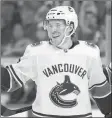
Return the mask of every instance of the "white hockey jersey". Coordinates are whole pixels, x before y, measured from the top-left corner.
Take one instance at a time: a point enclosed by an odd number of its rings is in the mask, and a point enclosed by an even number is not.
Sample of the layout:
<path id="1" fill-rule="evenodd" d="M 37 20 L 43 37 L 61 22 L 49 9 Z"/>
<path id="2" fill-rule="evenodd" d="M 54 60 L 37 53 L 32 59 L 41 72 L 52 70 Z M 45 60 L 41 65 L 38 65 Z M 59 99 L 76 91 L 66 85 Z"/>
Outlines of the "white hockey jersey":
<path id="1" fill-rule="evenodd" d="M 72 48 L 66 51 L 63 50 L 55 47 L 49 44 L 50 43 L 45 41 L 37 45 L 29 45 L 26 50 L 23 56 L 19 62 L 15 64 L 8 66 L 8 70 L 10 71 L 11 75 L 20 85 L 31 79 L 37 84 L 37 93 L 36 98 L 32 106 L 33 112 L 35 115 L 43 117 L 47 116 L 49 117 L 68 116 L 76 116 L 87 117 L 92 116 L 90 97 L 89 91 L 91 93 L 94 98 L 102 98 L 110 94 L 111 91 L 108 84 L 109 84 L 106 79 L 106 78 L 103 73 L 99 49 L 97 46 L 93 46 L 89 44 L 84 41 L 79 41 L 79 44 L 78 44 Z"/>

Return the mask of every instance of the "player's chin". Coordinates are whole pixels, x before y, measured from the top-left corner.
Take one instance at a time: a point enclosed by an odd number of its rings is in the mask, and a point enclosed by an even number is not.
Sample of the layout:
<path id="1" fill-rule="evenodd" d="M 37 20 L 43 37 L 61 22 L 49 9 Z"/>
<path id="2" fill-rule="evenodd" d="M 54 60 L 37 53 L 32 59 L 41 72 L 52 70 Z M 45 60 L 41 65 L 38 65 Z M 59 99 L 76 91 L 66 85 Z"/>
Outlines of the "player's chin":
<path id="1" fill-rule="evenodd" d="M 54 46 L 59 47 L 59 43 L 53 43 Z"/>
<path id="2" fill-rule="evenodd" d="M 60 37 L 55 37 L 57 38 L 52 38 L 52 43 L 57 46 L 59 45 L 61 41 Z"/>

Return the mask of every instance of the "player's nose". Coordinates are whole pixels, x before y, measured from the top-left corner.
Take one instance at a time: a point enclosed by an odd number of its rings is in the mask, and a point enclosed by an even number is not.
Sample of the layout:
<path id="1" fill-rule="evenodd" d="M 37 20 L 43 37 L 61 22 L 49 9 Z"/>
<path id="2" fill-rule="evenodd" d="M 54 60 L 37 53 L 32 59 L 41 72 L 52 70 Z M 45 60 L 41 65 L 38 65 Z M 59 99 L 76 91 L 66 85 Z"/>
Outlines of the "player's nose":
<path id="1" fill-rule="evenodd" d="M 54 33 L 59 30 L 56 26 L 53 26 L 52 29 L 52 33 Z"/>

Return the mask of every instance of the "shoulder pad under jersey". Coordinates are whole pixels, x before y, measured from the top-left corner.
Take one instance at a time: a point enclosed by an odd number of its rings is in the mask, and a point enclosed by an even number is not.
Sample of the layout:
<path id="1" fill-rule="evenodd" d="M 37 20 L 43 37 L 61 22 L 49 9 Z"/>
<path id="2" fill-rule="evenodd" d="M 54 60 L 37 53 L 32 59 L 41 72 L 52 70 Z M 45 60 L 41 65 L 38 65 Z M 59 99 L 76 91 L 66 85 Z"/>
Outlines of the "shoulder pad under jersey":
<path id="1" fill-rule="evenodd" d="M 44 47 L 45 41 L 40 41 L 42 42 L 37 42 L 29 45 L 27 46 L 25 52 L 24 51 L 24 56 L 34 55 L 37 54 L 38 50 L 40 52 L 40 46 L 42 46 L 43 45 Z M 39 50 L 37 49 L 38 47 L 39 49 Z M 41 49 L 43 49 L 42 47 Z"/>
<path id="2" fill-rule="evenodd" d="M 35 48 L 35 47 L 40 45 L 42 43 L 38 42 L 35 42 L 37 43 L 30 44 L 27 46 L 23 56 L 24 57 L 28 56 L 33 54 L 35 52 L 32 52 L 32 49 Z"/>
<path id="3" fill-rule="evenodd" d="M 99 57 L 100 53 L 100 49 L 99 48 L 96 44 L 92 43 L 89 43 L 85 41 L 80 41 L 80 45 L 81 43 L 80 47 L 81 51 L 83 48 L 83 53 L 88 55 L 89 56 L 96 58 Z"/>

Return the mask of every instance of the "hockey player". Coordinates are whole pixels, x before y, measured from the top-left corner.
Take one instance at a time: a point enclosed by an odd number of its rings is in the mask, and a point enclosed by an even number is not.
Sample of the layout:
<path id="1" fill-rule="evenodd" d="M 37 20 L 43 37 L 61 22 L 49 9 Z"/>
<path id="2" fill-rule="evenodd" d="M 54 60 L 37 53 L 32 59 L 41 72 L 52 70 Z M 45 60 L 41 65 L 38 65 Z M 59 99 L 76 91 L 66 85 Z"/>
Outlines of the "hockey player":
<path id="1" fill-rule="evenodd" d="M 2 70 L 4 70 L 5 75 L 2 75 L 2 87 L 6 89 L 3 90 L 9 91 L 18 88 L 15 88 L 11 82 L 16 81 L 21 86 L 26 83 L 30 79 L 36 82 L 37 88 L 37 93 L 36 98 L 32 105 L 32 111 L 35 116 L 39 118 L 41 117 L 46 118 L 69 118 L 92 117 L 92 113 L 90 99 L 90 93 L 92 95 L 102 112 L 106 116 L 110 116 L 111 111 L 110 107 L 111 91 L 111 86 L 103 72 L 99 49 L 96 45 L 88 43 L 84 41 L 79 41 L 71 37 L 76 31 L 78 24 L 78 19 L 75 11 L 72 7 L 68 6 L 59 6 L 54 8 L 53 8 L 48 12 L 46 16 L 46 20 L 44 23 L 44 29 L 48 32 L 49 42 L 45 41 L 39 43 L 41 44 L 36 44 L 28 45 L 24 54 L 20 59 L 18 63 L 10 65 L 6 67 L 2 67 Z"/>

